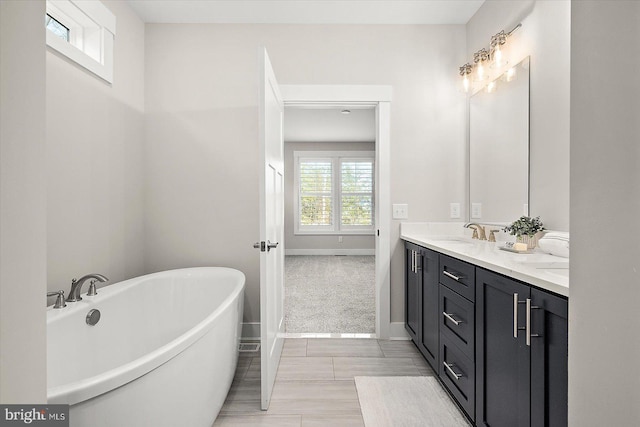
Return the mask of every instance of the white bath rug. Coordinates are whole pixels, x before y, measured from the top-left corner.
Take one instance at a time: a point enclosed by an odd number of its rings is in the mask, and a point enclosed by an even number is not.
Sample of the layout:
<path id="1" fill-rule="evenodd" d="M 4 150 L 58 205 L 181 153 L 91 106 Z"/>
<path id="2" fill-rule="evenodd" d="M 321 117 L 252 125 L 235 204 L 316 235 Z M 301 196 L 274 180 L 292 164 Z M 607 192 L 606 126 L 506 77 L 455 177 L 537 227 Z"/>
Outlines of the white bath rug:
<path id="1" fill-rule="evenodd" d="M 436 379 L 432 377 L 417 376 L 415 377 L 355 377 L 356 386 L 364 421 L 366 427 L 470 427 L 469 423 Z"/>

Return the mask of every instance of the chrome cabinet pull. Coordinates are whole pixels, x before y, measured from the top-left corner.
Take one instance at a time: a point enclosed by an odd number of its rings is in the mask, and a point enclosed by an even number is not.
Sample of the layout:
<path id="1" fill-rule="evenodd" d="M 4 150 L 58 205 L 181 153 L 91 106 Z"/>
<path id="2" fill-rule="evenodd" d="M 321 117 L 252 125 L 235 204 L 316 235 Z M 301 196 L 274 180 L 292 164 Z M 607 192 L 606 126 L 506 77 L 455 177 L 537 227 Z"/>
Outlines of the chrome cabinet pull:
<path id="1" fill-rule="evenodd" d="M 530 347 L 531 339 L 531 332 L 530 328 L 531 324 L 531 317 L 530 313 L 531 307 L 531 299 L 527 297 L 526 302 L 526 324 L 525 328 L 526 332 L 526 345 Z"/>
<path id="2" fill-rule="evenodd" d="M 421 264 L 421 260 L 420 253 L 416 251 L 416 273 L 418 273 L 422 268 Z"/>
<path id="3" fill-rule="evenodd" d="M 415 271 L 415 251 L 411 250 L 411 272 L 414 273 Z"/>
<path id="4" fill-rule="evenodd" d="M 452 368 L 453 368 L 454 364 L 449 364 L 445 362 L 443 362 L 444 367 L 445 367 L 450 374 L 454 376 L 456 380 L 458 380 L 463 377 L 463 374 L 459 374 L 455 372 Z"/>
<path id="5" fill-rule="evenodd" d="M 457 281 L 460 281 L 461 279 L 461 277 L 456 276 L 452 274 L 445 270 L 443 270 L 443 274 Z"/>
<path id="6" fill-rule="evenodd" d="M 513 321 L 513 334 L 514 338 L 518 338 L 518 330 L 528 330 L 529 326 L 525 327 L 518 327 L 518 304 L 530 303 L 530 298 L 525 301 L 518 301 L 518 293 L 513 293 L 513 314 L 514 312 Z M 527 325 L 529 325 L 530 320 L 527 316 Z M 527 313 L 529 313 L 529 309 L 527 309 Z"/>
<path id="7" fill-rule="evenodd" d="M 451 316 L 453 316 L 453 314 L 449 314 L 443 311 L 443 313 L 442 313 L 445 317 L 456 325 L 456 326 L 462 323 L 464 323 L 465 322 L 457 320 Z"/>
<path id="8" fill-rule="evenodd" d="M 527 298 L 526 301 L 526 345 L 529 346 L 531 345 L 531 337 L 542 337 L 538 334 L 531 334 L 531 309 L 540 309 L 541 307 L 531 305 L 531 299 Z"/>
<path id="9" fill-rule="evenodd" d="M 513 296 L 513 334 L 514 338 L 517 338 L 518 332 L 518 293 L 514 293 Z"/>

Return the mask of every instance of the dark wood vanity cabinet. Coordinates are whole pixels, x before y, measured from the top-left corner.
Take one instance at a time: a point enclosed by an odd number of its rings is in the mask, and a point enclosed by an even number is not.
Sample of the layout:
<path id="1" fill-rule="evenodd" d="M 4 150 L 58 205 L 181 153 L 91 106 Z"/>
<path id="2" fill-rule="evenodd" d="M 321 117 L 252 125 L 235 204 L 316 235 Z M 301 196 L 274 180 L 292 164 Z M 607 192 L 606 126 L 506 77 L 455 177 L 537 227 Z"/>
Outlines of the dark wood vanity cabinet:
<path id="1" fill-rule="evenodd" d="M 423 248 L 422 253 L 422 326 L 420 337 L 416 344 L 425 358 L 434 369 L 437 369 L 439 357 L 439 327 L 438 294 L 439 290 L 438 277 L 439 255 L 437 252 Z"/>
<path id="2" fill-rule="evenodd" d="M 568 303 L 566 299 L 483 269 L 476 268 L 476 426 L 540 427 L 567 426 L 567 419 Z"/>
<path id="3" fill-rule="evenodd" d="M 405 249 L 405 328 L 414 342 L 418 343 L 421 335 L 422 321 L 422 262 L 421 247 L 406 241 Z"/>
<path id="4" fill-rule="evenodd" d="M 425 358 L 433 368 L 437 370 L 438 350 L 438 253 L 408 242 L 405 245 L 406 260 L 405 313 L 405 328 L 416 345 Z"/>
<path id="5" fill-rule="evenodd" d="M 568 404 L 567 400 L 568 392 L 568 300 L 544 291 L 532 288 L 531 293 L 532 306 L 539 307 L 532 312 L 531 325 L 532 333 L 540 336 L 531 339 L 531 427 L 566 427 L 568 422 Z"/>
<path id="6" fill-rule="evenodd" d="M 497 427 L 567 427 L 568 299 L 409 242 L 405 242 L 406 257 L 405 328 L 420 351 L 438 374 L 440 380 L 475 425 Z"/>

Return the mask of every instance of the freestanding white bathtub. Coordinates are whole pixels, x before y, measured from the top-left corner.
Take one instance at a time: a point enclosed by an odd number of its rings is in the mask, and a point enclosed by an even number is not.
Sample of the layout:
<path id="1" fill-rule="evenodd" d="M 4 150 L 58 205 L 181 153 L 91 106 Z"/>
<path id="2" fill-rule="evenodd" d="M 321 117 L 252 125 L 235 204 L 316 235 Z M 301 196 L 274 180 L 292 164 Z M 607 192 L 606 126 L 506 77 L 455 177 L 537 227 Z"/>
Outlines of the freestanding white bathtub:
<path id="1" fill-rule="evenodd" d="M 147 275 L 117 283 L 98 290 L 98 295 L 91 297 L 84 295 L 82 301 L 67 304 L 63 309 L 47 309 L 47 357 L 48 403 L 70 403 L 70 425 L 76 427 L 123 427 L 168 426 L 210 427 L 217 416 L 231 385 L 237 362 L 242 317 L 245 276 L 237 270 L 218 267 L 205 267 L 174 270 Z M 94 326 L 87 325 L 86 316 L 91 309 L 98 309 L 102 317 Z"/>

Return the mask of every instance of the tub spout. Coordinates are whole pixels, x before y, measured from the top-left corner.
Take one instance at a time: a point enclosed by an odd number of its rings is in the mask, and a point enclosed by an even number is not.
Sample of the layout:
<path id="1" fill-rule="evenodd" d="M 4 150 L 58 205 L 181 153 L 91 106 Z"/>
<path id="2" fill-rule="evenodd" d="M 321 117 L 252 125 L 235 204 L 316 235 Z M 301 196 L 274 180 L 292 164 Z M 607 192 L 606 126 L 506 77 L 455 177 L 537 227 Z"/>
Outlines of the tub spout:
<path id="1" fill-rule="evenodd" d="M 79 279 L 72 279 L 71 289 L 68 298 L 65 300 L 68 302 L 74 302 L 82 300 L 80 296 L 82 286 L 86 280 L 94 279 L 100 282 L 107 282 L 108 278 L 100 274 L 94 274 L 96 273 L 83 276 Z"/>

